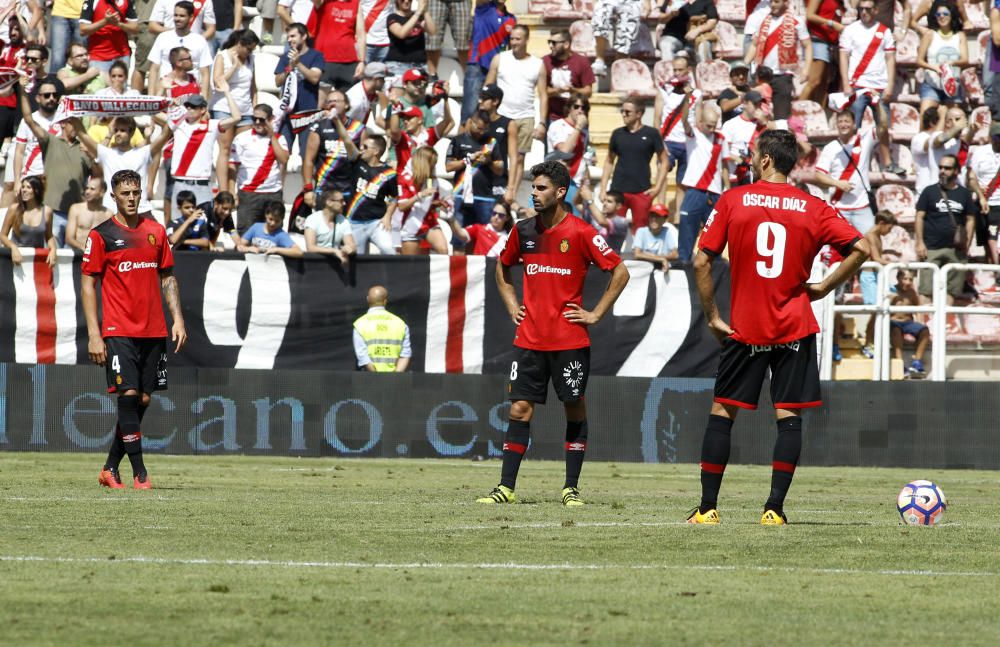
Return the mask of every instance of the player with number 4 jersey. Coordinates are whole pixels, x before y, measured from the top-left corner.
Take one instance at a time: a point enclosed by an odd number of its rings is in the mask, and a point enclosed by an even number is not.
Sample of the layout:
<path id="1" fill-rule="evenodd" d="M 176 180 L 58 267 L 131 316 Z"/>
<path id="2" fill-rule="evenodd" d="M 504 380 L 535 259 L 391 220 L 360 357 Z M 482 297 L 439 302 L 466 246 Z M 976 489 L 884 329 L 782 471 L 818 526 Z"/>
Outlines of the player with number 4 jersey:
<path id="1" fill-rule="evenodd" d="M 762 132 L 752 158 L 755 183 L 730 190 L 720 197 L 704 228 L 694 264 L 697 285 L 709 329 L 722 343 L 714 400 L 704 438 L 701 457 L 702 502 L 688 517 L 689 523 L 718 524 L 717 497 L 729 458 L 732 425 L 739 408 L 755 409 L 766 374 L 770 371 L 770 392 L 776 412 L 778 435 L 774 449 L 771 489 L 761 521 L 763 525 L 784 525 L 787 521 L 782 507 L 801 451 L 802 428 L 801 409 L 821 405 L 816 346 L 817 324 L 810 305 L 855 273 L 870 254 L 866 239 L 830 205 L 787 183 L 787 176 L 798 160 L 796 136 L 784 129 Z M 722 319 L 716 301 L 711 265 L 728 245 L 731 282 L 731 325 Z M 815 256 L 828 244 L 844 256 L 843 263 L 820 283 L 807 283 Z"/>

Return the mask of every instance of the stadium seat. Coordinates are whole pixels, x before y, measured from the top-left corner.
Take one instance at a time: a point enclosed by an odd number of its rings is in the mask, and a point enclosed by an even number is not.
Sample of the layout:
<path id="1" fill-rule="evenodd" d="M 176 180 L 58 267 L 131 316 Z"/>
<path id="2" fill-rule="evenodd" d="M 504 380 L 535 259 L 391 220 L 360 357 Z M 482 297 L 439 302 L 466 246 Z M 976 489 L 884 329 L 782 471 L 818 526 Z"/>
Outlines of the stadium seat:
<path id="1" fill-rule="evenodd" d="M 715 54 L 717 58 L 734 59 L 741 58 L 744 54 L 743 41 L 743 37 L 730 22 L 719 21 L 715 29 L 718 39 L 715 45 Z"/>
<path id="2" fill-rule="evenodd" d="M 280 98 L 275 94 L 268 92 L 258 92 L 257 103 L 269 105 L 276 111 L 280 103 Z"/>
<path id="3" fill-rule="evenodd" d="M 265 52 L 259 52 L 254 57 L 254 77 L 258 92 L 265 92 L 278 93 L 281 91 L 276 84 L 274 71 L 278 63 L 279 57 Z"/>
<path id="4" fill-rule="evenodd" d="M 659 60 L 653 65 L 652 75 L 655 86 L 665 85 L 673 75 L 672 63 L 669 61 Z"/>
<path id="5" fill-rule="evenodd" d="M 973 141 L 974 144 L 984 144 L 989 142 L 988 129 L 992 121 L 989 108 L 986 106 L 979 106 L 972 111 L 969 118 L 969 122 L 975 133 Z"/>
<path id="6" fill-rule="evenodd" d="M 889 234 L 882 236 L 883 256 L 894 262 L 912 262 L 917 260 L 915 245 L 909 232 L 904 227 L 897 224 L 890 230 Z M 890 283 L 894 283 L 894 277 L 887 277 Z"/>
<path id="7" fill-rule="evenodd" d="M 712 61 L 704 61 L 697 64 L 696 73 L 699 83 L 699 88 L 709 97 L 713 98 L 719 95 L 722 91 L 730 86 L 729 65 L 725 61 L 719 60 Z"/>
<path id="8" fill-rule="evenodd" d="M 979 3 L 966 2 L 966 14 L 971 24 L 972 29 L 977 30 L 989 29 L 990 26 L 988 17 Z"/>
<path id="9" fill-rule="evenodd" d="M 979 71 L 975 68 L 967 68 L 961 71 L 961 78 L 963 86 L 965 87 L 967 99 L 973 103 L 981 103 L 983 99 L 983 91 L 980 80 Z"/>
<path id="10" fill-rule="evenodd" d="M 628 95 L 636 95 L 649 98 L 654 95 L 653 79 L 649 69 L 644 62 L 633 59 L 620 59 L 613 62 L 610 73 L 612 91 Z"/>
<path id="11" fill-rule="evenodd" d="M 890 104 L 890 135 L 893 140 L 898 141 L 910 141 L 919 131 L 920 120 L 918 110 L 910 105 L 898 102 Z"/>
<path id="12" fill-rule="evenodd" d="M 792 116 L 801 118 L 805 125 L 805 129 L 807 136 L 811 139 L 815 138 L 822 139 L 830 138 L 836 136 L 836 130 L 830 127 L 825 113 L 823 109 L 817 102 L 809 100 L 792 101 L 791 112 Z"/>
<path id="13" fill-rule="evenodd" d="M 898 64 L 905 65 L 916 65 L 920 38 L 914 31 L 909 30 L 901 42 L 897 43 L 896 59 Z"/>
<path id="14" fill-rule="evenodd" d="M 720 21 L 730 22 L 741 25 L 746 21 L 746 2 L 743 0 L 719 0 L 716 4 L 716 8 L 719 15 Z"/>
<path id="15" fill-rule="evenodd" d="M 658 57 L 658 50 L 656 45 L 653 40 L 652 34 L 648 26 L 644 23 L 640 23 L 636 39 L 629 53 L 630 57 L 634 58 L 653 59 Z"/>
<path id="16" fill-rule="evenodd" d="M 596 47 L 592 24 L 589 20 L 576 20 L 570 25 L 569 29 L 571 34 L 572 42 L 571 46 L 573 51 L 589 58 L 594 58 Z"/>
<path id="17" fill-rule="evenodd" d="M 975 54 L 971 51 L 972 47 L 972 42 L 969 43 L 970 52 L 969 53 L 969 61 L 979 61 L 984 63 L 987 61 L 988 53 L 988 45 L 991 35 L 990 30 L 983 30 L 976 39 L 977 50 Z"/>
<path id="18" fill-rule="evenodd" d="M 548 19 L 575 19 L 581 16 L 593 16 L 593 0 L 528 0 L 528 13 L 541 15 Z"/>
<path id="19" fill-rule="evenodd" d="M 984 314 L 980 315 L 976 314 L 965 314 L 963 317 L 963 325 L 965 332 L 981 343 L 992 344 L 996 344 L 1000 339 L 1000 318 L 995 315 Z"/>
<path id="20" fill-rule="evenodd" d="M 919 105 L 920 99 L 917 90 L 918 84 L 915 76 L 901 71 L 897 71 L 896 80 L 894 86 L 897 92 L 896 101 L 909 104 Z"/>
<path id="21" fill-rule="evenodd" d="M 915 207 L 916 199 L 912 190 L 907 187 L 897 184 L 886 184 L 879 187 L 876 192 L 876 199 L 879 209 L 884 209 L 894 214 L 900 223 L 912 223 L 915 218 Z"/>

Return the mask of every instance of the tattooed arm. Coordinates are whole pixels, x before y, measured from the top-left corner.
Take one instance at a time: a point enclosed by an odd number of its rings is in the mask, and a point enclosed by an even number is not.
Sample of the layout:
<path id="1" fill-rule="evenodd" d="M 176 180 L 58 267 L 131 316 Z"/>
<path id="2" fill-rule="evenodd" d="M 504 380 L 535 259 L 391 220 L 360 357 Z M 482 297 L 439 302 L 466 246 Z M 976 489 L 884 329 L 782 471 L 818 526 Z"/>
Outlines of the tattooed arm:
<path id="1" fill-rule="evenodd" d="M 171 338 L 176 344 L 175 353 L 179 353 L 187 339 L 187 335 L 180 304 L 179 289 L 177 281 L 173 275 L 172 270 L 161 271 L 161 288 L 164 299 L 170 312 L 173 323 L 171 333 Z"/>

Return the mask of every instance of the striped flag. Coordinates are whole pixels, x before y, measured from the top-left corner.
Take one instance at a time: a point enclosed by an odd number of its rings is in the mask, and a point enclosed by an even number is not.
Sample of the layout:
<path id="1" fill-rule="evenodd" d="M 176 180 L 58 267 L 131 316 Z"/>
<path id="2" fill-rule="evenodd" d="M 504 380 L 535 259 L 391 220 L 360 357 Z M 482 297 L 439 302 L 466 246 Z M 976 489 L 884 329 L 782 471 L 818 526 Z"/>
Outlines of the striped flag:
<path id="1" fill-rule="evenodd" d="M 58 250 L 56 267 L 50 267 L 46 261 L 48 249 L 21 249 L 23 260 L 20 266 L 13 266 L 12 279 L 15 295 L 15 310 L 14 361 L 18 363 L 77 364 L 79 324 L 85 327 L 85 319 L 77 314 L 77 299 L 78 287 L 74 283 L 73 263 L 74 257 L 72 250 Z"/>
<path id="2" fill-rule="evenodd" d="M 431 255 L 429 278 L 430 283 L 426 333 L 425 358 L 425 371 L 429 373 L 482 373 L 483 351 L 485 324 L 485 298 L 486 258 L 482 256 L 449 256 Z"/>

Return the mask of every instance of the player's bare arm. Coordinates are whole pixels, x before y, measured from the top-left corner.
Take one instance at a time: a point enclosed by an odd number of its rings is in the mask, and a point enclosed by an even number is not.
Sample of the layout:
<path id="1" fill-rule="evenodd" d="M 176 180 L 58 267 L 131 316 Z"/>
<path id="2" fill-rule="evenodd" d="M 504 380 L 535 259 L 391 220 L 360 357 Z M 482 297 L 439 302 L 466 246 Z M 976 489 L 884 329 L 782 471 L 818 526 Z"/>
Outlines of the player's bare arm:
<path id="1" fill-rule="evenodd" d="M 516 291 L 511 280 L 510 268 L 501 262 L 497 263 L 496 277 L 499 293 L 508 311 L 515 326 L 520 325 L 526 315 L 525 307 L 518 302 Z"/>
<path id="2" fill-rule="evenodd" d="M 175 353 L 179 353 L 187 339 L 187 335 L 180 304 L 178 283 L 171 270 L 161 271 L 161 290 L 172 319 L 171 339 L 175 342 Z M 95 308 L 95 322 L 96 320 L 96 306 Z M 88 318 L 88 329 L 89 327 L 89 316 Z"/>
<path id="3" fill-rule="evenodd" d="M 88 331 L 88 353 L 92 361 L 99 366 L 104 366 L 107 358 L 106 346 L 101 333 L 98 315 L 96 285 L 98 279 L 94 276 L 86 274 L 81 274 L 81 291 L 82 303 Z"/>
<path id="4" fill-rule="evenodd" d="M 805 287 L 811 301 L 815 301 L 821 299 L 834 289 L 856 273 L 871 254 L 871 247 L 866 238 L 859 238 L 855 243 L 851 252 L 843 261 L 840 266 L 819 283 L 806 284 Z"/>
<path id="5" fill-rule="evenodd" d="M 567 303 L 563 316 L 570 322 L 586 325 L 593 325 L 602 319 L 614 304 L 629 281 L 630 275 L 624 263 L 620 263 L 614 269 L 607 288 L 596 306 L 589 312 L 576 303 Z"/>
<path id="6" fill-rule="evenodd" d="M 714 258 L 703 250 L 699 250 L 694 259 L 694 268 L 697 288 L 707 323 L 711 332 L 720 342 L 734 332 L 727 322 L 722 318 L 715 300 L 715 287 L 711 272 L 711 268 Z"/>

